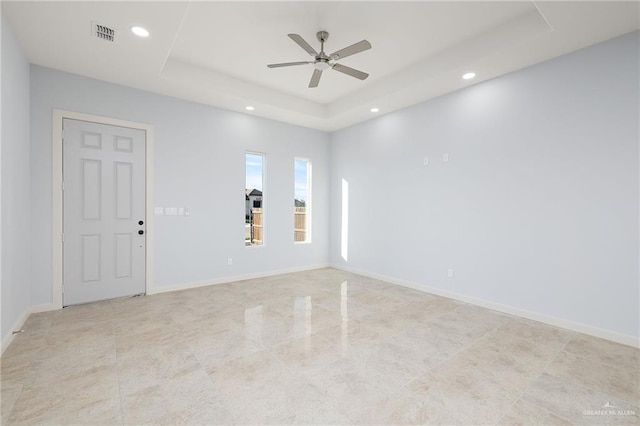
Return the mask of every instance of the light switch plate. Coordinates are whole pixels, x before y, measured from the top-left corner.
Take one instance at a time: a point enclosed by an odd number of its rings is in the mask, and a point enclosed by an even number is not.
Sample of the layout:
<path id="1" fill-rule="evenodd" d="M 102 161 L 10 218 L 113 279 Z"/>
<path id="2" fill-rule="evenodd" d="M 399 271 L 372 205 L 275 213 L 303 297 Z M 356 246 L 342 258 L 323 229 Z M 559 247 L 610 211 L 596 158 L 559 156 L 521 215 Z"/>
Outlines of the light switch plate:
<path id="1" fill-rule="evenodd" d="M 164 215 L 164 208 L 162 207 L 155 207 L 154 210 L 154 214 L 157 215 Z"/>
<path id="2" fill-rule="evenodd" d="M 174 216 L 178 214 L 178 209 L 175 207 L 169 207 L 165 208 L 165 215 L 174 215 Z"/>

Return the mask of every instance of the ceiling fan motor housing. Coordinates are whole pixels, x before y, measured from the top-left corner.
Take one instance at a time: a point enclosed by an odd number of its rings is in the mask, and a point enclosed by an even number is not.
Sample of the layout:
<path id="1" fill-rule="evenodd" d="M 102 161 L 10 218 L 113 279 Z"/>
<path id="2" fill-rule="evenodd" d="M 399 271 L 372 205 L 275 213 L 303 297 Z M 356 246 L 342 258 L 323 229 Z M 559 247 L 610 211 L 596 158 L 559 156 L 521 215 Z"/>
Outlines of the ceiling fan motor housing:
<path id="1" fill-rule="evenodd" d="M 327 59 L 317 58 L 315 62 L 314 63 L 314 68 L 318 70 L 323 71 L 328 69 L 332 67 L 332 66 Z"/>

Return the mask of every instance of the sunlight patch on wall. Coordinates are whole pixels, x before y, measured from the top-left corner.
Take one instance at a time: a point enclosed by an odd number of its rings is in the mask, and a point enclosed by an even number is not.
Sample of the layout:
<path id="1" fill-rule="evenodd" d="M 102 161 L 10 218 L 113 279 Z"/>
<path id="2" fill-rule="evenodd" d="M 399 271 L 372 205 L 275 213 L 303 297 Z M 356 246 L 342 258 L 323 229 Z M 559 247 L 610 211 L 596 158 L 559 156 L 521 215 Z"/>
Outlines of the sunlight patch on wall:
<path id="1" fill-rule="evenodd" d="M 341 257 L 346 261 L 348 261 L 348 233 L 349 211 L 349 184 L 343 177 L 342 182 L 342 205 L 341 228 Z"/>

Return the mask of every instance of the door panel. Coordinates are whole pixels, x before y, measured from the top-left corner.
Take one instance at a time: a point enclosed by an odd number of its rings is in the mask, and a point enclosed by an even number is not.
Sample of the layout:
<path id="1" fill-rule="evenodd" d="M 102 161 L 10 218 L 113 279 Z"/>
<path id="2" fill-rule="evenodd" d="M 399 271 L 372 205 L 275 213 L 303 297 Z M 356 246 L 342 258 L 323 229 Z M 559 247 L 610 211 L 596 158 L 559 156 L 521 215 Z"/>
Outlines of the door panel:
<path id="1" fill-rule="evenodd" d="M 115 199 L 116 219 L 121 220 L 132 220 L 132 204 L 133 192 L 132 171 L 133 165 L 130 163 L 114 163 L 114 170 L 115 192 Z"/>
<path id="2" fill-rule="evenodd" d="M 144 225 L 139 225 L 138 221 L 146 222 L 145 201 L 145 158 L 146 144 L 144 131 L 69 119 L 63 119 L 64 240 L 63 259 L 63 305 L 69 305 L 145 293 L 145 262 L 146 236 Z"/>
<path id="3" fill-rule="evenodd" d="M 82 246 L 80 255 L 82 260 L 82 283 L 93 282 L 100 282 L 101 262 L 101 235 L 81 235 Z"/>
<path id="4" fill-rule="evenodd" d="M 132 264 L 132 236 L 131 232 L 126 234 L 115 234 L 116 244 L 116 251 L 115 255 L 116 261 L 116 278 L 126 278 L 131 276 Z"/>
<path id="5" fill-rule="evenodd" d="M 85 220 L 100 220 L 101 216 L 102 182 L 102 177 L 101 168 L 102 162 L 98 160 L 81 159 L 82 174 L 81 179 L 82 193 L 82 218 Z"/>

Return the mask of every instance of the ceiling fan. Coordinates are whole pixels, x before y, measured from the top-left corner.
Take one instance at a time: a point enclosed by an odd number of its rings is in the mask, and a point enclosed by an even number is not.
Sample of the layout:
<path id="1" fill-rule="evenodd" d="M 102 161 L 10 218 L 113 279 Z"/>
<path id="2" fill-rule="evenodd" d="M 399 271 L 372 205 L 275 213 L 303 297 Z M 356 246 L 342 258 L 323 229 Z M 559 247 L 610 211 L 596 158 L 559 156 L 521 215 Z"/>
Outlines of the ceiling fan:
<path id="1" fill-rule="evenodd" d="M 370 74 L 345 66 L 336 62 L 336 61 L 363 51 L 370 49 L 372 46 L 367 40 L 363 40 L 328 55 L 324 52 L 324 44 L 329 37 L 329 33 L 325 31 L 319 31 L 316 35 L 321 44 L 321 48 L 319 53 L 312 47 L 298 34 L 288 34 L 289 37 L 307 52 L 314 57 L 314 61 L 307 61 L 271 64 L 266 66 L 273 68 L 313 64 L 315 69 L 314 70 L 308 88 L 314 88 L 318 86 L 322 72 L 327 69 L 332 69 L 364 81 Z"/>

